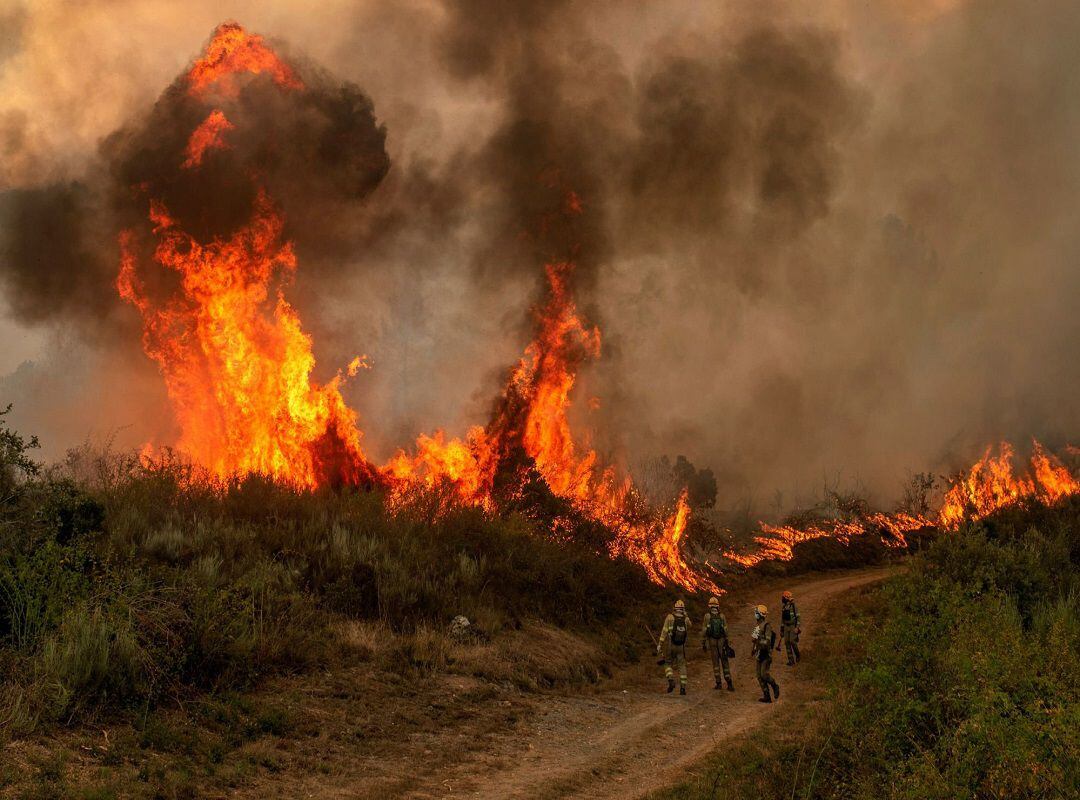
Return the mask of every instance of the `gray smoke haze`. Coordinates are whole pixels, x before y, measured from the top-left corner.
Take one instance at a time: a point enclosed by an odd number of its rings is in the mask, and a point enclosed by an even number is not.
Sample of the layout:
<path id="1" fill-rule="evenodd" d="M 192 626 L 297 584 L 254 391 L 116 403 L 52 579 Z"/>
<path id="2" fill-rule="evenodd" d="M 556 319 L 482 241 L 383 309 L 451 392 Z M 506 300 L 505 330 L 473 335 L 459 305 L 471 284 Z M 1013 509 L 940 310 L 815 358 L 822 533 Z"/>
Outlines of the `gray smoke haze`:
<path id="1" fill-rule="evenodd" d="M 257 33 L 288 41 L 287 56 L 335 87 L 350 82 L 375 104 L 369 132 L 384 124 L 390 167 L 348 203 L 333 198 L 333 179 L 303 172 L 312 155 L 299 150 L 272 194 L 285 205 L 301 263 L 294 298 L 327 374 L 359 351 L 370 355 L 375 368 L 348 388 L 376 457 L 409 443 L 419 431 L 484 422 L 506 371 L 530 336 L 528 308 L 538 297 L 544 261 L 574 258 L 580 307 L 604 332 L 604 357 L 582 373 L 577 391 L 603 403 L 579 420 L 609 456 L 631 463 L 646 455 L 684 453 L 719 476 L 722 504 L 783 490 L 789 502 L 818 488 L 824 476 L 863 481 L 883 502 L 896 497 L 908 470 L 954 469 L 1000 438 L 1060 445 L 1080 429 L 1079 270 L 1080 161 L 1075 146 L 1080 129 L 1080 8 L 1066 0 L 831 2 L 814 7 L 773 1 L 748 9 L 683 2 L 514 3 L 474 0 L 396 4 L 340 2 L 318 12 L 296 3 L 130 3 L 87 3 L 76 15 L 50 3 L 27 4 L 10 13 L 19 31 L 0 42 L 0 240 L 0 294 L 19 323 L 78 332 L 93 345 L 85 357 L 113 367 L 107 390 L 85 389 L 95 401 L 148 385 L 152 364 L 114 357 L 138 323 L 113 295 L 116 235 L 106 220 L 76 227 L 112 185 L 101 164 L 123 161 L 110 134 L 140 127 L 161 93 L 218 23 L 232 16 Z M 62 448 L 78 420 L 23 412 L 21 419 Z M 140 390 L 138 418 L 168 418 L 160 397 Z M 46 238 L 25 270 L 27 235 Z M 33 392 L 9 390 L 6 400 L 33 407 Z M 63 57 L 75 41 L 86 51 L 78 68 Z M 584 213 L 560 214 L 572 190 Z M 75 392 L 99 381 L 88 368 Z M 25 373 L 6 387 L 36 385 Z"/>

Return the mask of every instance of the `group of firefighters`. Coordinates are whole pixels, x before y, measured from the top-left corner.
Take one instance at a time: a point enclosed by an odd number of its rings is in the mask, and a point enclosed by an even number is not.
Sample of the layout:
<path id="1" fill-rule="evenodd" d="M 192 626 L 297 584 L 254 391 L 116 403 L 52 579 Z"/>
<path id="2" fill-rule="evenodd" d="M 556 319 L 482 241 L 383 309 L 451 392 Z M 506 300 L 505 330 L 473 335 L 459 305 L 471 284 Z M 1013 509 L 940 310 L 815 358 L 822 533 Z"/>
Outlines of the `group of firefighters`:
<path id="1" fill-rule="evenodd" d="M 751 653 L 755 660 L 757 680 L 762 691 L 760 702 L 770 703 L 780 695 L 779 685 L 771 675 L 772 652 L 785 647 L 788 658 L 787 664 L 792 667 L 800 661 L 799 636 L 801 631 L 799 614 L 791 592 L 783 591 L 781 601 L 782 605 L 779 637 L 768 620 L 768 608 L 761 603 L 754 608 L 756 625 L 751 636 Z M 690 623 L 684 600 L 678 599 L 673 610 L 666 618 L 656 649 L 658 656 L 662 655 L 666 646 L 666 656 L 663 660 L 669 693 L 674 692 L 676 669 L 678 673 L 680 695 L 685 695 L 687 683 L 686 648 L 690 635 Z M 720 611 L 718 597 L 710 598 L 701 629 L 701 647 L 710 654 L 716 690 L 726 686 L 728 691 L 734 691 L 729 660 L 734 657 L 736 651 L 730 645 L 726 619 Z"/>

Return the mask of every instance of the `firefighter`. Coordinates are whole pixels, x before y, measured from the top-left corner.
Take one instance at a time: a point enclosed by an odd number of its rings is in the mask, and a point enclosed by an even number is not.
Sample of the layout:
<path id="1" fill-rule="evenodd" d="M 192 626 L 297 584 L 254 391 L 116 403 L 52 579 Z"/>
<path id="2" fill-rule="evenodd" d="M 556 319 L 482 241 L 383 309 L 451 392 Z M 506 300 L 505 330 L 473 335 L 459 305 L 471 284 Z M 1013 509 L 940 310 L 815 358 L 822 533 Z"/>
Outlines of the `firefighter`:
<path id="1" fill-rule="evenodd" d="M 673 612 L 666 617 L 657 647 L 657 655 L 661 654 L 666 642 L 667 648 L 667 657 L 665 661 L 665 672 L 668 684 L 667 693 L 673 692 L 675 687 L 674 666 L 678 666 L 679 676 L 680 694 L 685 696 L 687 683 L 686 654 L 685 644 L 688 638 L 690 621 L 687 615 L 684 601 L 680 599 L 675 602 Z"/>
<path id="2" fill-rule="evenodd" d="M 799 662 L 801 658 L 798 643 L 801 631 L 799 614 L 791 592 L 786 590 L 782 594 L 782 610 L 781 615 L 780 638 L 786 650 L 788 666 L 793 666 Z M 780 650 L 779 642 L 776 649 Z"/>
<path id="3" fill-rule="evenodd" d="M 756 658 L 756 674 L 763 693 L 758 702 L 771 703 L 770 687 L 777 700 L 780 692 L 778 684 L 771 676 L 770 671 L 772 660 L 772 649 L 775 645 L 776 635 L 767 619 L 767 607 L 763 605 L 757 605 L 754 613 L 757 624 L 752 634 L 752 651 Z"/>
<path id="4" fill-rule="evenodd" d="M 729 644 L 725 618 L 719 609 L 719 600 L 715 596 L 710 598 L 707 612 L 704 617 L 702 632 L 702 648 L 710 654 L 715 682 L 714 689 L 722 688 L 721 677 L 725 680 L 728 691 L 734 691 L 729 665 Z"/>

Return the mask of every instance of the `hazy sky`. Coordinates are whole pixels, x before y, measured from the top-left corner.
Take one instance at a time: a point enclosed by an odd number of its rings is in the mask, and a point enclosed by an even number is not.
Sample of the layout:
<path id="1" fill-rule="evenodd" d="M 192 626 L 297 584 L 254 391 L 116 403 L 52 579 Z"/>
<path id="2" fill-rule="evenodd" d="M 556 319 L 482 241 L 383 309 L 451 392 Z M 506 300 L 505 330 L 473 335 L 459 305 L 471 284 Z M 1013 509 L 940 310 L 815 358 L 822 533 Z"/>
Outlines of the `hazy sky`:
<path id="1" fill-rule="evenodd" d="M 532 173 L 549 162 L 585 199 L 582 307 L 605 333 L 604 357 L 581 375 L 581 391 L 602 398 L 601 411 L 579 420 L 614 458 L 681 453 L 718 471 L 727 497 L 806 491 L 828 474 L 863 480 L 882 497 L 894 496 L 909 470 L 956 468 L 998 438 L 1064 444 L 1080 426 L 1080 317 L 1077 313 L 1080 191 L 1080 4 L 1063 0 L 921 0 L 725 3 L 682 0 L 513 3 L 491 0 L 319 3 L 119 0 L 0 2 L 0 211 L 22 208 L 51 187 L 103 185 L 102 138 L 140 118 L 197 53 L 217 23 L 232 17 L 363 89 L 386 128 L 391 171 L 348 220 L 349 235 L 333 257 L 299 239 L 300 271 L 294 298 L 326 376 L 356 353 L 368 353 L 374 366 L 348 389 L 376 458 L 441 425 L 455 434 L 484 419 L 493 393 L 528 337 L 527 312 L 542 264 L 514 243 L 529 214 Z M 0 403 L 16 402 L 16 422 L 41 434 L 53 455 L 84 436 L 118 430 L 125 445 L 175 434 L 155 367 L 139 353 L 137 318 L 111 296 L 113 230 L 87 217 L 82 236 L 95 242 L 87 262 L 15 263 L 0 250 L 0 291 L 9 317 L 0 323 L 0 377 L 30 358 L 35 366 L 0 380 Z M 11 214 L 0 213 L 0 236 L 15 241 Z"/>

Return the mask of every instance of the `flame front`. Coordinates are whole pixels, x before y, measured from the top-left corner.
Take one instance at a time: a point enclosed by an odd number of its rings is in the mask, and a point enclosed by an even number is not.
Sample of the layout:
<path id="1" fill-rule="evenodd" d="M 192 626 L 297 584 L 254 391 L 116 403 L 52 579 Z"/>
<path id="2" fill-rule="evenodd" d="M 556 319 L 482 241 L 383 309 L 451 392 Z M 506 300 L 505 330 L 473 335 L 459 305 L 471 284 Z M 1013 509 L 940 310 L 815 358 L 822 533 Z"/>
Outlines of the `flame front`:
<path id="1" fill-rule="evenodd" d="M 258 472 L 298 486 L 313 488 L 326 485 L 387 486 L 391 505 L 417 490 L 446 489 L 446 501 L 497 510 L 504 499 L 519 500 L 536 475 L 560 502 L 553 519 L 543 519 L 557 539 L 573 528 L 571 516 L 599 522 L 609 531 L 608 554 L 637 562 L 653 582 L 719 593 L 707 567 L 692 566 L 685 553 L 692 512 L 685 488 L 672 509 L 652 510 L 619 465 L 606 463 L 571 424 L 578 370 L 601 353 L 601 331 L 583 321 L 574 298 L 575 258 L 554 258 L 545 266 L 546 292 L 535 313 L 535 334 L 509 375 L 487 424 L 472 428 L 464 439 L 450 439 L 441 431 L 418 437 L 412 455 L 401 450 L 382 468 L 374 468 L 363 453 L 357 417 L 341 396 L 342 373 L 323 385 L 313 381 L 313 344 L 284 293 L 298 265 L 286 233 L 284 215 L 261 184 L 260 169 L 245 163 L 237 173 L 252 182 L 254 199 L 247 220 L 226 234 L 196 238 L 158 197 L 147 197 L 149 232 L 123 231 L 117 290 L 142 316 L 144 349 L 161 368 L 180 428 L 179 449 L 220 478 Z M 1011 447 L 983 458 L 951 484 L 936 515 L 867 513 L 851 519 L 824 520 L 805 527 L 761 525 L 753 553 L 724 553 L 731 561 L 748 566 L 767 559 L 791 560 L 798 543 L 829 536 L 844 542 L 872 532 L 900 548 L 910 532 L 929 526 L 949 530 L 1013 504 L 1034 501 L 1050 504 L 1080 492 L 1080 482 L 1036 442 L 1029 476 L 1013 475 Z M 215 160 L 243 149 L 245 138 L 225 113 L 244 107 L 240 95 L 250 83 L 262 91 L 305 91 L 300 75 L 261 38 L 232 23 L 221 25 L 179 85 L 195 119 L 176 164 L 183 183 L 211 176 Z M 569 189 L 553 214 L 568 221 L 584 213 L 585 202 Z M 147 281 L 148 260 L 176 279 L 162 298 L 162 282 Z M 348 364 L 349 377 L 368 364 L 365 355 Z M 587 408 L 598 410 L 599 399 L 586 398 Z"/>
<path id="2" fill-rule="evenodd" d="M 1067 497 L 1080 494 L 1080 482 L 1062 463 L 1035 440 L 1030 461 L 1030 475 L 1016 475 L 1013 469 L 1014 451 L 1008 443 L 1001 443 L 997 456 L 989 449 L 971 468 L 954 479 L 943 497 L 941 507 L 935 514 L 926 516 L 904 513 L 889 514 L 875 513 L 849 520 L 829 520 L 806 526 L 776 526 L 760 523 L 761 534 L 754 539 L 758 549 L 751 553 L 725 552 L 726 557 L 744 566 L 752 566 L 767 559 L 790 560 L 794 555 L 794 547 L 801 542 L 827 537 L 846 542 L 857 536 L 878 532 L 886 543 L 898 547 L 907 546 L 906 534 L 929 527 L 953 532 L 966 522 L 979 520 L 1005 508 L 1031 501 L 1052 505 Z"/>
<path id="3" fill-rule="evenodd" d="M 120 235 L 121 262 L 117 285 L 120 295 L 138 309 L 144 321 L 144 349 L 160 366 L 181 430 L 179 449 L 219 477 L 258 472 L 300 486 L 370 484 L 376 475 L 363 453 L 355 414 L 345 403 L 339 391 L 340 374 L 323 386 L 310 380 L 315 364 L 311 341 L 283 292 L 297 266 L 291 243 L 283 238 L 283 217 L 264 190 L 257 190 L 249 221 L 229 236 L 201 242 L 183 230 L 161 201 L 150 199 L 149 217 L 156 242 L 152 261 L 179 276 L 179 288 L 164 300 L 155 300 L 140 273 L 135 230 Z M 290 70 L 262 41 L 233 23 L 221 26 L 187 77 L 191 93 L 203 93 L 212 85 L 227 86 L 226 95 L 236 91 L 235 74 L 269 72 L 284 90 L 302 86 Z M 220 109 L 212 110 L 190 136 L 181 168 L 199 167 L 207 150 L 226 146 L 221 136 L 234 127 Z"/>
<path id="4" fill-rule="evenodd" d="M 1009 443 L 1001 443 L 997 457 L 993 456 L 989 447 L 981 459 L 955 481 L 945 496 L 943 505 L 938 516 L 938 523 L 944 529 L 955 530 L 965 520 L 982 518 L 1005 507 L 1033 499 L 1050 506 L 1066 497 L 1080 493 L 1080 482 L 1052 455 L 1048 454 L 1040 443 L 1035 440 L 1030 461 L 1031 473 L 1026 476 L 1016 476 L 1013 472 L 1013 451 Z"/>
<path id="5" fill-rule="evenodd" d="M 630 529 L 620 541 L 628 545 L 624 551 L 627 556 L 639 562 L 653 581 L 662 585 L 670 582 L 692 591 L 707 591 L 713 594 L 723 593 L 721 589 L 711 580 L 687 564 L 682 551 L 682 543 L 690 518 L 690 508 L 687 490 L 683 489 L 679 496 L 675 511 L 665 522 L 658 536 L 649 531 L 643 542 L 636 535 L 641 531 Z"/>
<path id="6" fill-rule="evenodd" d="M 546 265 L 547 298 L 537 313 L 537 333 L 517 365 L 512 369 L 496 410 L 486 427 L 473 429 L 465 441 L 446 438 L 442 432 L 418 438 L 414 457 L 400 450 L 384 469 L 403 493 L 415 486 L 450 485 L 461 502 L 490 507 L 496 474 L 517 448 L 524 452 L 552 492 L 570 503 L 580 512 L 608 527 L 614 534 L 608 549 L 612 556 L 624 556 L 640 564 L 655 583 L 673 583 L 690 590 L 721 591 L 712 581 L 688 567 L 680 551 L 690 515 L 685 491 L 670 518 L 642 521 L 634 510 L 636 495 L 629 477 L 620 478 L 615 467 L 603 465 L 594 449 L 580 447 L 572 431 L 569 415 L 578 366 L 600 354 L 601 336 L 597 328 L 585 325 L 578 313 L 570 287 L 575 264 L 568 261 Z M 574 194 L 567 213 L 580 213 L 580 202 Z"/>

